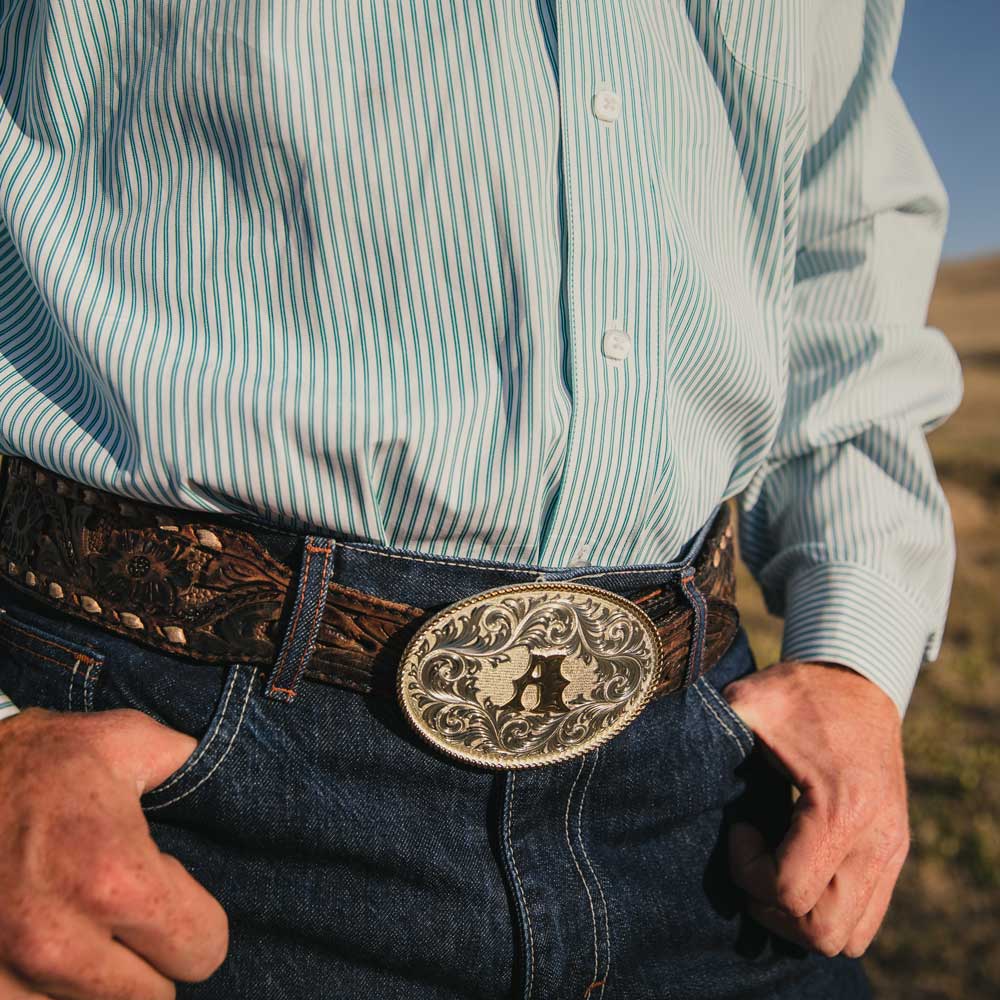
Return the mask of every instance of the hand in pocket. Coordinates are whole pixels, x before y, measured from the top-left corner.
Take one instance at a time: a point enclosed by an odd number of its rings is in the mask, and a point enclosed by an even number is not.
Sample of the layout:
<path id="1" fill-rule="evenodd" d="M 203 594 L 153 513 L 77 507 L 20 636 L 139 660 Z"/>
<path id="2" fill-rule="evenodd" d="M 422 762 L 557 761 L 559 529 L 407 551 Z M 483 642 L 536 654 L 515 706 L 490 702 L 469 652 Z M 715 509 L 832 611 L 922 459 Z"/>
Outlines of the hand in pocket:
<path id="1" fill-rule="evenodd" d="M 129 708 L 82 715 L 31 709 L 0 724 L 0 884 L 4 890 L 0 915 L 0 995 L 11 1000 L 55 994 L 98 1000 L 167 1000 L 175 995 L 173 981 L 198 981 L 208 978 L 222 962 L 228 947 L 228 921 L 219 903 L 173 858 L 158 851 L 138 801 L 145 790 L 160 784 L 187 761 L 197 741 Z"/>

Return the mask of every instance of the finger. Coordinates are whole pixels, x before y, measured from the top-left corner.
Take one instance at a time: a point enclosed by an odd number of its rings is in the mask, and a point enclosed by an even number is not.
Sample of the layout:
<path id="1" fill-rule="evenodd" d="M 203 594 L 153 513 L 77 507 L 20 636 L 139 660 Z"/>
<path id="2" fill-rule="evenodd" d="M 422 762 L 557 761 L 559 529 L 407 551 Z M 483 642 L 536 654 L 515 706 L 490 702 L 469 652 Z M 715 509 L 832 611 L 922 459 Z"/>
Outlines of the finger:
<path id="1" fill-rule="evenodd" d="M 873 937 L 888 904 L 888 895 L 881 904 L 876 898 L 877 892 L 885 892 L 886 876 L 890 895 L 902 862 L 894 856 L 891 864 L 885 868 L 875 846 L 868 844 L 863 850 L 849 856 L 813 909 L 803 916 L 792 915 L 779 905 L 754 899 L 748 903 L 748 910 L 764 926 L 790 941 L 829 957 L 845 952 L 851 947 L 864 949 Z M 870 918 L 875 926 L 861 926 L 863 920 Z"/>
<path id="2" fill-rule="evenodd" d="M 792 917 L 795 927 L 796 940 L 803 942 L 807 947 L 829 957 L 837 956 L 844 949 L 861 915 L 863 904 L 859 905 L 859 892 L 852 875 L 838 872 L 813 909 L 802 917 Z M 866 903 L 869 893 L 865 893 L 863 898 Z"/>
<path id="3" fill-rule="evenodd" d="M 44 929 L 31 937 L 25 936 L 11 956 L 15 972 L 32 990 L 56 1000 L 175 1000 L 176 993 L 173 983 L 159 974 L 146 962 L 91 923 L 74 917 L 61 921 L 52 919 Z"/>
<path id="4" fill-rule="evenodd" d="M 114 709 L 83 717 L 101 742 L 108 758 L 118 772 L 128 776 L 139 794 L 160 784 L 182 767 L 196 749 L 197 741 L 192 737 L 163 725 L 140 711 L 133 709 Z"/>
<path id="5" fill-rule="evenodd" d="M 889 907 L 890 901 L 908 852 L 908 841 L 899 848 L 887 866 L 883 870 L 863 913 L 851 934 L 844 949 L 845 954 L 851 957 L 860 957 L 868 948 L 881 926 Z"/>
<path id="6" fill-rule="evenodd" d="M 163 854 L 158 857 L 156 878 L 148 887 L 143 898 L 112 922 L 112 931 L 116 938 L 170 979 L 192 982 L 202 981 L 212 975 L 224 960 L 228 949 L 228 920 L 224 910 L 215 898 L 191 876 L 176 858 Z"/>
<path id="7" fill-rule="evenodd" d="M 755 899 L 750 899 L 747 903 L 747 912 L 760 924 L 778 936 L 800 946 L 805 949 L 810 949 L 811 945 L 804 934 L 801 923 L 802 918 L 792 916 L 779 906 L 761 902 Z"/>
<path id="8" fill-rule="evenodd" d="M 751 894 L 748 910 L 766 927 L 788 940 L 823 953 L 838 954 L 844 946 L 861 913 L 871 891 L 860 890 L 858 883 L 867 872 L 865 862 L 853 858 L 833 878 L 814 908 L 802 916 L 790 913 L 778 902 L 778 874 L 773 857 L 760 833 L 746 823 L 735 823 L 729 837 L 734 880 Z"/>
<path id="9" fill-rule="evenodd" d="M 782 908 L 752 900 L 748 904 L 748 910 L 761 923 L 779 935 L 803 947 L 831 958 L 845 950 L 857 924 L 859 915 L 854 904 L 855 893 L 838 874 L 813 909 L 803 916 L 794 916 Z"/>
<path id="10" fill-rule="evenodd" d="M 836 821 L 838 810 L 818 803 L 812 791 L 806 789 L 795 803 L 788 831 L 774 853 L 777 872 L 776 902 L 794 916 L 804 916 L 816 905 L 854 844 L 856 833 Z"/>
<path id="11" fill-rule="evenodd" d="M 757 901 L 777 905 L 777 872 L 774 857 L 764 837 L 755 827 L 745 822 L 735 822 L 729 831 L 729 857 L 731 874 L 735 883 L 746 891 Z"/>
<path id="12" fill-rule="evenodd" d="M 823 954 L 832 955 L 838 954 L 845 948 L 876 890 L 888 859 L 879 850 L 880 836 L 867 837 L 864 843 L 847 857 L 814 907 L 805 915 L 799 918 L 801 930 L 811 947 Z"/>
<path id="13" fill-rule="evenodd" d="M 0 969 L 0 997 L 4 1000 L 49 1000 L 41 994 L 34 991 L 21 980 L 5 970 Z"/>

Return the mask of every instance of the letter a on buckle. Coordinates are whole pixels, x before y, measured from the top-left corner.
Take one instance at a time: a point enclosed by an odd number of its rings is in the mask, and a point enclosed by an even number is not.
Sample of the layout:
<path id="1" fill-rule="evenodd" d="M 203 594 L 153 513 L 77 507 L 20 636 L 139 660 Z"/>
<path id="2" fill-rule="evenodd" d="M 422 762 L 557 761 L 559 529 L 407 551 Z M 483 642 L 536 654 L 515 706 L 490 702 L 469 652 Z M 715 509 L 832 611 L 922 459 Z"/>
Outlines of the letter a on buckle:
<path id="1" fill-rule="evenodd" d="M 623 730 L 647 705 L 660 672 L 661 645 L 654 624 L 636 604 L 614 593 L 582 585 L 531 583 L 493 589 L 456 603 L 431 617 L 412 638 L 403 653 L 396 684 L 404 714 L 420 735 L 443 752 L 478 766 L 500 769 L 532 767 L 562 761 L 588 752 Z"/>

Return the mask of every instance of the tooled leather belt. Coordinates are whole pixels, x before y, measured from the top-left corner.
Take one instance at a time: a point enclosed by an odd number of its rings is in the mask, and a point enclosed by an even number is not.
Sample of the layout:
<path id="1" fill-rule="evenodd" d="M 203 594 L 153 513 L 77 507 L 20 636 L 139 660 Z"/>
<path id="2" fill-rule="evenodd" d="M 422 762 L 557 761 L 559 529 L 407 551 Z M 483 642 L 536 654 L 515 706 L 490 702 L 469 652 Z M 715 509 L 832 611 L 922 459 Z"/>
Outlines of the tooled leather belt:
<path id="1" fill-rule="evenodd" d="M 241 662 L 269 668 L 274 665 L 295 598 L 296 582 L 303 559 L 304 535 L 236 518 L 161 507 L 105 493 L 51 473 L 24 459 L 6 458 L 0 471 L 0 572 L 10 584 L 65 613 L 159 650 L 191 660 L 221 664 Z M 690 685 L 718 661 L 738 630 L 730 509 L 722 506 L 687 577 L 613 598 L 642 610 L 658 644 L 644 701 Z M 441 617 L 439 608 L 421 608 L 384 599 L 338 582 L 333 571 L 305 677 L 362 692 L 390 694 L 399 687 L 398 664 L 428 621 Z M 507 615 L 513 599 L 529 598 L 513 586 L 498 606 Z M 594 612 L 613 617 L 619 609 L 610 605 Z M 600 599 L 600 593 L 590 589 L 583 597 Z M 535 704 L 536 716 L 548 707 Z M 691 656 L 696 642 L 700 656 Z"/>

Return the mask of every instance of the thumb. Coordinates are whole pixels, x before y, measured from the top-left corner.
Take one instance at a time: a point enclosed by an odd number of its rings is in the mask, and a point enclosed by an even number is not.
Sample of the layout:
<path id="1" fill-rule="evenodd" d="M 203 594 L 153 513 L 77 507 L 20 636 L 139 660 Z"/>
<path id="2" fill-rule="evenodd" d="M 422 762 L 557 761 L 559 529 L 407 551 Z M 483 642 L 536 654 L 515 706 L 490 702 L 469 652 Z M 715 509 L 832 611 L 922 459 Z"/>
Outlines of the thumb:
<path id="1" fill-rule="evenodd" d="M 139 795 L 160 784 L 184 765 L 196 749 L 198 740 L 162 724 L 140 711 L 132 709 L 114 709 L 101 712 L 89 717 L 101 730 L 99 738 L 104 756 L 114 771 L 136 788 Z"/>
<path id="2" fill-rule="evenodd" d="M 763 835 L 753 826 L 743 821 L 737 821 L 731 828 L 729 834 L 729 857 L 731 873 L 735 883 L 742 888 L 752 897 L 763 902 L 773 902 L 776 897 L 776 884 L 777 874 L 775 860 Z"/>

